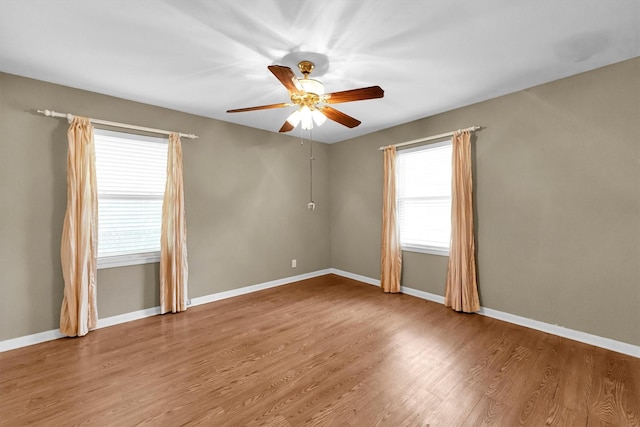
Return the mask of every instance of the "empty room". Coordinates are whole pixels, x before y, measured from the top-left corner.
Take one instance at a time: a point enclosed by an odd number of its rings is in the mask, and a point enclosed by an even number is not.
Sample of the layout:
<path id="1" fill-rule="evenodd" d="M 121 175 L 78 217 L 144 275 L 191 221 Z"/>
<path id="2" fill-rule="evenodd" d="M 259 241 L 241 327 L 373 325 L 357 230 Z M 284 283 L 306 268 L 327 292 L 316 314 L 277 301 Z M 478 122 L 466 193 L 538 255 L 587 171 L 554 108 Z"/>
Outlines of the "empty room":
<path id="1" fill-rule="evenodd" d="M 640 4 L 637 0 L 497 1 L 220 0 L 216 1 L 0 0 L 0 426 L 190 426 L 640 426 Z"/>

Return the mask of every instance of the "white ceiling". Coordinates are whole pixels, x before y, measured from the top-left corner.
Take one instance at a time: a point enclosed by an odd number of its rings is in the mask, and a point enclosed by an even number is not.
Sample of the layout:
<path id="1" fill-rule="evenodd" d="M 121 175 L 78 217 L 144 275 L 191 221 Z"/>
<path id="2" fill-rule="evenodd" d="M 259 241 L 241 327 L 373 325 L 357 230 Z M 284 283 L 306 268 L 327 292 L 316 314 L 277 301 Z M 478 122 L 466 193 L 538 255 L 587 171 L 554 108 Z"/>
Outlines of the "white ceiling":
<path id="1" fill-rule="evenodd" d="M 330 92 L 379 84 L 385 91 L 385 98 L 335 105 L 338 109 L 363 121 L 360 126 L 352 130 L 330 121 L 313 131 L 313 139 L 329 143 L 344 140 L 631 58 L 640 56 L 640 0 L 369 0 L 191 0 L 0 0 L 0 71 L 11 73 L 276 132 L 293 108 L 226 114 L 227 109 L 289 101 L 286 90 L 266 68 L 273 63 L 295 67 L 297 59 L 316 58 L 320 71 L 311 75 L 322 81 Z M 34 109 L 52 108 L 47 105 L 33 105 Z"/>

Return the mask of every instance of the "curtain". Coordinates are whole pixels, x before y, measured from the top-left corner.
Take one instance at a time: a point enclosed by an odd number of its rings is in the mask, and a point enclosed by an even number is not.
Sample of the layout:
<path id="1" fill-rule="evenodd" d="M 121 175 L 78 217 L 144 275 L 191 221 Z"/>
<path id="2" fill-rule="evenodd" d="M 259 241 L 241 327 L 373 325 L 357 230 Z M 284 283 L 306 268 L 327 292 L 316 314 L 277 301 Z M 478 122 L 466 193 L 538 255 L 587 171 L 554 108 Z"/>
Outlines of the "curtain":
<path id="1" fill-rule="evenodd" d="M 83 336 L 96 327 L 97 319 L 96 287 L 97 265 L 97 232 L 98 204 L 95 165 L 95 151 L 93 133 L 93 127 L 88 118 L 74 117 L 68 130 L 67 185 L 67 206 L 63 226 L 61 246 L 61 260 L 64 283 L 64 293 L 60 317 L 60 332 L 68 336 Z"/>
<path id="2" fill-rule="evenodd" d="M 167 164 L 167 178 L 163 202 L 162 215 L 161 243 L 160 278 L 160 302 L 162 314 L 169 312 L 175 313 L 186 310 L 186 302 L 188 273 L 186 235 L 186 226 L 183 189 L 182 150 L 179 134 L 172 132 L 169 137 Z"/>
<path id="3" fill-rule="evenodd" d="M 451 225 L 451 239 L 445 295 L 445 305 L 457 311 L 474 312 L 480 309 L 476 278 L 475 251 L 472 197 L 472 177 L 471 154 L 470 133 L 467 131 L 454 134 L 452 145 L 452 202 Z"/>
<path id="4" fill-rule="evenodd" d="M 397 222 L 396 217 L 397 213 L 396 190 L 396 146 L 389 146 L 384 149 L 384 173 L 383 192 L 382 229 L 381 262 L 381 287 L 384 292 L 391 293 L 396 293 L 400 292 L 400 282 L 402 262 L 402 255 Z"/>

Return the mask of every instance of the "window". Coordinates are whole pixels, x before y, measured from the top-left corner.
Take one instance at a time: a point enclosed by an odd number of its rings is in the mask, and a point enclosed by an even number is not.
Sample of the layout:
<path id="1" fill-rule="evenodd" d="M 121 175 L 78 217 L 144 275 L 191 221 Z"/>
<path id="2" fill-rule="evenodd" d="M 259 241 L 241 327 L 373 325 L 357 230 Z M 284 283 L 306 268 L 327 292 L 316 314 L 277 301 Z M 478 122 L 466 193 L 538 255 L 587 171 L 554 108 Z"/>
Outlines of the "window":
<path id="1" fill-rule="evenodd" d="M 98 194 L 98 268 L 102 268 L 156 262 L 160 260 L 160 240 L 163 198 L 166 181 L 166 172 L 168 141 L 164 139 L 95 129 L 94 133 L 96 160 L 96 171 Z"/>
<path id="2" fill-rule="evenodd" d="M 397 187 L 398 219 L 400 231 L 400 242 L 403 250 L 443 255 L 449 255 L 451 224 L 451 167 L 452 145 L 451 141 L 437 143 L 399 151 L 397 155 Z"/>

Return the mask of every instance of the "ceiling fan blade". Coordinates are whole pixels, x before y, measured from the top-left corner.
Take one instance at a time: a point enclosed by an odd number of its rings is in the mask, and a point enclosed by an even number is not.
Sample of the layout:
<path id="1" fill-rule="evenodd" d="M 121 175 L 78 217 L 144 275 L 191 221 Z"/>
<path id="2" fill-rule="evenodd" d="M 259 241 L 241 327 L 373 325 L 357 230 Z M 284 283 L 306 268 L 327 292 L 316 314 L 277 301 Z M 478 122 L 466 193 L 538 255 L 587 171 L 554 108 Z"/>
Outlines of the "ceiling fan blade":
<path id="1" fill-rule="evenodd" d="M 293 105 L 289 103 L 279 103 L 277 104 L 271 104 L 267 105 L 259 106 L 244 108 L 237 109 L 227 110 L 227 113 L 230 113 L 243 112 L 261 110 L 268 109 L 281 108 Z"/>
<path id="2" fill-rule="evenodd" d="M 272 65 L 267 67 L 274 75 L 290 92 L 295 93 L 302 93 L 302 86 L 291 69 L 288 67 L 277 65 Z"/>
<path id="3" fill-rule="evenodd" d="M 345 126 L 351 128 L 357 127 L 361 123 L 360 121 L 329 106 L 318 107 L 318 109 L 328 118 Z"/>
<path id="4" fill-rule="evenodd" d="M 280 129 L 279 132 L 284 133 L 284 132 L 288 132 L 294 129 L 294 126 L 292 125 L 287 121 L 286 120 Z"/>
<path id="5" fill-rule="evenodd" d="M 331 104 L 355 101 L 379 98 L 384 97 L 384 91 L 378 86 L 372 86 L 370 87 L 362 88 L 325 94 L 325 103 Z"/>

